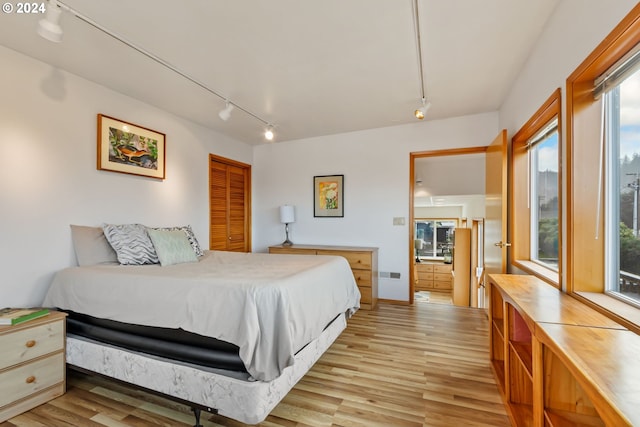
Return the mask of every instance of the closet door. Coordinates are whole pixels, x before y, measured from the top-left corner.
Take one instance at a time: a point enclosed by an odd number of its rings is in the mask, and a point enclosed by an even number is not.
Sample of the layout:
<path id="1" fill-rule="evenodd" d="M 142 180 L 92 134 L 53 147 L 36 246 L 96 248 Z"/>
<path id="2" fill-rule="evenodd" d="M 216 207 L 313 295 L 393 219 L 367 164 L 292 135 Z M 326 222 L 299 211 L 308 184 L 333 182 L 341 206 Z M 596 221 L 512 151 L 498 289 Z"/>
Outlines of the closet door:
<path id="1" fill-rule="evenodd" d="M 243 163 L 210 154 L 210 170 L 209 174 L 210 196 L 210 249 L 244 252 L 249 252 L 251 248 L 250 194 L 251 172 L 251 166 Z"/>

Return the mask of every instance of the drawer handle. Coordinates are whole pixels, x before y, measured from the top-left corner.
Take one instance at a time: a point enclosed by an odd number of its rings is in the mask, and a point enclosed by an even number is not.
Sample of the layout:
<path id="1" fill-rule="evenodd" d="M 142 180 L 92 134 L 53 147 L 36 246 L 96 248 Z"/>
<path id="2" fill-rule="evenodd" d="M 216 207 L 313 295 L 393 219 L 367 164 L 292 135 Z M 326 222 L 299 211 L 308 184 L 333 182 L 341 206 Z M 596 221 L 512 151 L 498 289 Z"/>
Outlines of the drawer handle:
<path id="1" fill-rule="evenodd" d="M 31 340 L 27 341 L 25 345 L 26 345 L 26 347 L 30 348 L 35 346 L 36 345 L 36 341 L 34 340 Z"/>
<path id="2" fill-rule="evenodd" d="M 25 381 L 26 381 L 26 383 L 30 384 L 35 382 L 36 378 L 35 376 L 30 376 L 28 377 L 27 377 Z"/>

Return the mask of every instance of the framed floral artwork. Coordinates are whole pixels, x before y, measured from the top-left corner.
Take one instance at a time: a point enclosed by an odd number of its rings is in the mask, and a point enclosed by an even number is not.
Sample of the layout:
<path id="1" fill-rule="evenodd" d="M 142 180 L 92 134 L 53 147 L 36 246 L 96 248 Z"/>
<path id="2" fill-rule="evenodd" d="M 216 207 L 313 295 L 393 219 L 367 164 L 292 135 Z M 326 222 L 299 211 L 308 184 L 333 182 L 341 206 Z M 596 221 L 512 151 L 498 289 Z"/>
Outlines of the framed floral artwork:
<path id="1" fill-rule="evenodd" d="M 314 176 L 314 217 L 344 217 L 344 175 L 327 175 L 325 176 Z"/>
<path id="2" fill-rule="evenodd" d="M 144 176 L 159 179 L 165 179 L 165 150 L 166 138 L 165 134 L 137 125 L 98 113 L 98 126 L 97 169 Z"/>

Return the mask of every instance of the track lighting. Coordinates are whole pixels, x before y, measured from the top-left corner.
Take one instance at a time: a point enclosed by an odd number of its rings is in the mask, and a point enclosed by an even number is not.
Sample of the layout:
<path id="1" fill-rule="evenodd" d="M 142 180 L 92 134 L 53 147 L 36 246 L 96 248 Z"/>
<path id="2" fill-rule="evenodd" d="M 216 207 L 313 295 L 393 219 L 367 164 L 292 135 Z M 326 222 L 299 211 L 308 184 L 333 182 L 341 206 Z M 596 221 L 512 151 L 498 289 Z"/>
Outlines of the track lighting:
<path id="1" fill-rule="evenodd" d="M 231 113 L 234 108 L 233 104 L 231 103 L 227 100 L 226 103 L 226 107 L 222 110 L 219 112 L 219 116 L 223 121 L 227 121 L 230 117 Z"/>
<path id="2" fill-rule="evenodd" d="M 417 119 L 422 120 L 426 115 L 426 113 L 430 106 L 430 102 L 426 102 L 426 98 L 422 98 L 422 107 L 419 108 L 414 111 L 414 114 Z"/>
<path id="3" fill-rule="evenodd" d="M 274 137 L 273 126 L 269 125 L 268 126 L 265 131 L 264 136 L 266 140 L 271 141 L 272 141 Z"/>
<path id="4" fill-rule="evenodd" d="M 42 37 L 50 41 L 58 43 L 62 41 L 63 31 L 59 24 L 61 12 L 58 6 L 57 0 L 50 0 L 49 5 L 47 9 L 45 18 L 41 19 L 38 24 L 37 33 Z"/>
<path id="5" fill-rule="evenodd" d="M 418 69 L 420 81 L 421 100 L 422 106 L 414 111 L 414 115 L 418 120 L 423 120 L 431 104 L 426 101 L 426 94 L 424 78 L 424 73 L 420 27 L 418 4 L 418 0 L 414 0 L 413 10 L 414 14 L 414 28 L 415 32 L 418 61 Z"/>
<path id="6" fill-rule="evenodd" d="M 45 18 L 40 20 L 37 30 L 37 33 L 44 38 L 53 42 L 61 42 L 63 33 L 62 29 L 59 24 L 61 14 L 63 10 L 96 29 L 118 41 L 189 81 L 215 96 L 225 101 L 226 106 L 223 110 L 219 112 L 219 116 L 223 121 L 227 121 L 230 117 L 232 110 L 237 109 L 268 126 L 264 134 L 266 139 L 270 141 L 274 139 L 273 125 L 248 109 L 230 101 L 220 93 L 154 54 L 131 42 L 119 35 L 104 27 L 97 22 L 59 0 L 48 0 L 48 5 Z"/>

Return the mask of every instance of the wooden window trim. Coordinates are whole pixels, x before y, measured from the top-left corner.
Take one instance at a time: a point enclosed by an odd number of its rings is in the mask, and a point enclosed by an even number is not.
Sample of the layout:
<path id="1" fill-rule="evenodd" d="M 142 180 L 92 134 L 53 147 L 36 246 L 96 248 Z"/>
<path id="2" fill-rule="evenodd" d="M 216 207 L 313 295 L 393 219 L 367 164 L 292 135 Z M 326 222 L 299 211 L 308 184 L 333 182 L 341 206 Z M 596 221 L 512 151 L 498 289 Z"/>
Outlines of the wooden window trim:
<path id="1" fill-rule="evenodd" d="M 590 171 L 598 170 L 600 135 L 601 100 L 594 100 L 592 93 L 594 80 L 640 42 L 640 4 L 638 4 L 630 12 L 567 79 L 566 86 L 567 105 L 565 118 L 567 141 L 566 145 L 568 174 L 567 179 L 567 193 L 568 197 L 567 210 L 567 292 L 594 308 L 611 317 L 640 334 L 640 310 L 606 295 L 604 243 L 604 215 L 600 215 L 600 222 L 596 224 L 596 196 L 598 185 L 598 174 Z M 604 209 L 604 196 L 598 209 Z M 600 236 L 596 236 L 596 226 L 600 231 Z"/>
<path id="2" fill-rule="evenodd" d="M 561 286 L 562 246 L 562 225 L 559 220 L 558 241 L 558 272 L 531 260 L 530 245 L 531 218 L 527 187 L 529 182 L 528 158 L 527 153 L 527 142 L 548 124 L 548 123 L 557 118 L 558 138 L 558 189 L 561 190 L 562 174 L 561 160 L 562 155 L 561 91 L 559 87 L 552 94 L 512 138 L 511 175 L 510 179 L 512 183 L 510 198 L 513 202 L 510 208 L 510 231 L 512 246 L 512 257 L 511 264 L 519 269 L 535 276 L 558 288 Z M 562 219 L 562 191 L 558 192 L 558 217 Z"/>

